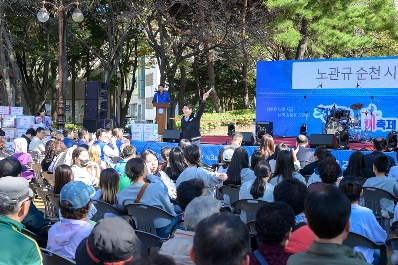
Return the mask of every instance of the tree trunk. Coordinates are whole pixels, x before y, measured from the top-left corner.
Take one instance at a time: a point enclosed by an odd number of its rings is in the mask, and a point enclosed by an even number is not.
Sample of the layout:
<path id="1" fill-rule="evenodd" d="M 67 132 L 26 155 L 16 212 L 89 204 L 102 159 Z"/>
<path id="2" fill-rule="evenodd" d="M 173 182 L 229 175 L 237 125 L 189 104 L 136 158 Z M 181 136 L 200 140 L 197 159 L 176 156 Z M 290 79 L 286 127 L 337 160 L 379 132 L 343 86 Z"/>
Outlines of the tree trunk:
<path id="1" fill-rule="evenodd" d="M 301 22 L 301 26 L 300 33 L 302 37 L 297 47 L 295 60 L 299 60 L 304 59 L 304 55 L 306 51 L 309 38 L 308 27 L 309 22 L 308 19 L 304 18 L 302 18 Z"/>
<path id="2" fill-rule="evenodd" d="M 197 92 L 197 95 L 200 95 L 202 90 L 203 90 L 202 84 L 201 84 L 199 75 L 198 70 L 199 61 L 199 57 L 200 56 L 196 55 L 194 57 L 194 63 L 192 65 L 192 69 L 195 80 Z M 182 114 L 182 108 L 180 108 L 179 113 L 180 114 Z"/>
<path id="3" fill-rule="evenodd" d="M 169 91 L 175 91 L 175 86 L 174 88 L 175 80 L 175 74 L 176 70 L 174 70 L 172 74 L 171 72 L 168 78 L 169 86 Z M 175 110 L 176 104 L 176 102 L 173 96 L 172 98 L 171 109 L 170 118 L 175 118 L 175 112 L 172 110 Z M 173 131 L 176 127 L 176 125 L 175 120 L 171 120 L 170 124 L 171 126 L 170 130 L 171 128 Z"/>
<path id="4" fill-rule="evenodd" d="M 218 97 L 215 85 L 215 76 L 214 67 L 213 54 L 213 50 L 206 50 L 205 55 L 206 53 L 206 58 L 208 67 L 209 87 L 209 89 L 212 88 L 211 94 L 212 96 L 213 94 L 212 99 L 214 105 L 214 108 L 217 113 L 219 113 L 223 111 L 221 107 L 219 97 Z M 204 48 L 207 49 L 209 48 L 209 44 L 208 42 L 204 42 Z"/>
<path id="5" fill-rule="evenodd" d="M 71 59 L 71 76 L 72 96 L 71 94 L 72 99 L 71 101 L 70 108 L 72 112 L 72 124 L 76 124 L 76 120 L 75 115 L 76 117 L 75 109 L 76 101 L 75 97 L 76 91 L 76 78 L 77 80 L 76 66 L 77 56 L 75 55 L 73 55 Z"/>
<path id="6" fill-rule="evenodd" d="M 244 0 L 244 4 L 242 14 L 243 18 L 242 19 L 243 28 L 242 26 L 242 38 L 243 42 L 242 44 L 243 58 L 242 67 L 243 87 L 243 98 L 244 108 L 247 109 L 249 108 L 249 98 L 248 79 L 247 81 L 248 75 L 248 54 L 246 40 L 246 28 L 245 23 L 246 19 L 246 15 L 248 0 Z"/>
<path id="7" fill-rule="evenodd" d="M 56 84 L 55 80 L 57 80 L 57 65 L 56 61 L 52 61 L 50 64 L 50 70 L 51 76 L 54 81 L 51 87 L 51 116 L 53 121 L 56 121 L 57 119 L 57 99 L 58 93 Z"/>
<path id="8" fill-rule="evenodd" d="M 182 109 L 184 102 L 184 94 L 186 86 L 187 80 L 187 75 L 185 67 L 182 64 L 180 67 L 180 76 L 181 74 L 180 83 L 178 96 L 178 100 L 179 114 L 182 114 Z"/>
<path id="9" fill-rule="evenodd" d="M 8 66 L 5 53 L 3 36 L 4 26 L 4 7 L 1 3 L 0 8 L 0 16 L 1 14 L 0 23 L 1 30 L 0 33 L 0 66 L 2 69 L 2 81 L 3 89 L 5 92 L 6 97 L 5 104 L 9 106 L 13 106 L 15 105 L 15 101 L 13 95 L 13 90 L 11 87 L 8 71 Z"/>

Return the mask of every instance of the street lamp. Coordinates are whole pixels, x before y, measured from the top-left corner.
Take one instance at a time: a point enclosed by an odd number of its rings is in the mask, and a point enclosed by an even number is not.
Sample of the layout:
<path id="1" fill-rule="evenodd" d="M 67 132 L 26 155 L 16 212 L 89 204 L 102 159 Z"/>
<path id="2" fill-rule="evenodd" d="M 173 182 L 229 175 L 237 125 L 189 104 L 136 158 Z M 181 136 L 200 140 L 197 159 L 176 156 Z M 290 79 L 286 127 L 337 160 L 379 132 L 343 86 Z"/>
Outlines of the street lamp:
<path id="1" fill-rule="evenodd" d="M 58 97 L 57 120 L 57 129 L 63 129 L 65 124 L 65 110 L 64 93 L 67 87 L 67 83 L 63 81 L 67 81 L 68 75 L 68 69 L 66 49 L 66 40 L 64 37 L 65 32 L 64 27 L 64 11 L 69 9 L 68 8 L 73 5 L 76 5 L 76 9 L 73 11 L 72 18 L 75 22 L 82 22 L 84 18 L 83 14 L 79 8 L 79 2 L 73 2 L 66 5 L 67 6 L 62 5 L 62 0 L 59 7 L 52 3 L 45 1 L 41 1 L 42 7 L 37 14 L 38 20 L 43 23 L 49 19 L 49 14 L 45 6 L 47 4 L 52 6 L 54 10 L 58 11 L 59 33 L 59 55 L 58 78 Z"/>

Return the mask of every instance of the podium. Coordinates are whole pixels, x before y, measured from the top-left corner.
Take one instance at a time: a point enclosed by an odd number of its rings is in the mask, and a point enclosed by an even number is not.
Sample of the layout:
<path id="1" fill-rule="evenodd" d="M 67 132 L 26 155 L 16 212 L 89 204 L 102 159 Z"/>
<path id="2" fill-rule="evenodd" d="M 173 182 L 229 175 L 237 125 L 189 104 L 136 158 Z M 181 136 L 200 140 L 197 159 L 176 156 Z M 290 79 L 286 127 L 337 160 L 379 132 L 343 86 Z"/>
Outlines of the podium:
<path id="1" fill-rule="evenodd" d="M 153 106 L 156 107 L 156 114 L 155 118 L 156 120 L 156 124 L 158 124 L 158 134 L 164 135 L 163 134 L 165 129 L 167 129 L 167 120 L 168 122 L 167 115 L 167 110 L 169 106 L 170 108 L 170 104 L 166 103 L 153 103 Z"/>

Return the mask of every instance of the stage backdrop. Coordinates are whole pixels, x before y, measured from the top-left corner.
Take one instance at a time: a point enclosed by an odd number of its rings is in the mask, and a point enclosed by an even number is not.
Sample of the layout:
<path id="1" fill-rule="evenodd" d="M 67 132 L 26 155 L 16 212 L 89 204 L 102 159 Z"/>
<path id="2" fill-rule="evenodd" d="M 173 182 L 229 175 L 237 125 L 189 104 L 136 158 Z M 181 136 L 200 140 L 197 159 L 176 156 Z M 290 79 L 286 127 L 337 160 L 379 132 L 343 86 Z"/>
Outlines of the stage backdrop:
<path id="1" fill-rule="evenodd" d="M 274 125 L 274 135 L 281 136 L 295 136 L 299 134 L 300 126 L 306 123 L 306 111 L 308 115 L 308 134 L 322 133 L 322 123 L 325 123 L 330 111 L 333 106 L 340 110 L 348 110 L 347 114 L 359 124 L 362 130 L 372 131 L 372 136 L 386 136 L 390 130 L 396 130 L 397 124 L 398 80 L 398 57 L 387 57 L 383 58 L 341 59 L 329 59 L 289 61 L 257 61 L 256 101 L 256 121 L 272 121 Z M 363 104 L 363 108 L 356 111 L 351 110 L 350 106 L 358 103 Z"/>

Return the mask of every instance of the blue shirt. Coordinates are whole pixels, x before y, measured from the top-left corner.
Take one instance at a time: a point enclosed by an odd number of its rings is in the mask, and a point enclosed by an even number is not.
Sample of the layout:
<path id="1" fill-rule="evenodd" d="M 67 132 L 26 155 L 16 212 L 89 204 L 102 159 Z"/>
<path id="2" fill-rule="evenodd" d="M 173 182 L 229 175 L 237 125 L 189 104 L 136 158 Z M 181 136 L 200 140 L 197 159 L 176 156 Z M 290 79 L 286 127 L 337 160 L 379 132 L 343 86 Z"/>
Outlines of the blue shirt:
<path id="1" fill-rule="evenodd" d="M 114 168 L 118 173 L 122 175 L 125 174 L 125 168 L 128 160 L 126 159 L 122 159 L 124 160 L 120 160 L 115 164 Z"/>
<path id="2" fill-rule="evenodd" d="M 156 92 L 155 92 L 152 102 L 153 103 L 167 103 L 171 104 L 171 99 L 169 93 L 167 91 L 163 91 L 163 92 L 161 95 L 159 91 L 158 91 Z"/>
<path id="3" fill-rule="evenodd" d="M 63 142 L 67 148 L 69 148 L 73 146 L 74 144 L 74 142 L 69 138 L 65 137 L 63 140 Z"/>
<path id="4" fill-rule="evenodd" d="M 87 149 L 88 151 L 89 147 L 88 142 L 85 141 L 81 139 L 79 139 L 76 143 L 78 147 L 83 147 Z"/>

